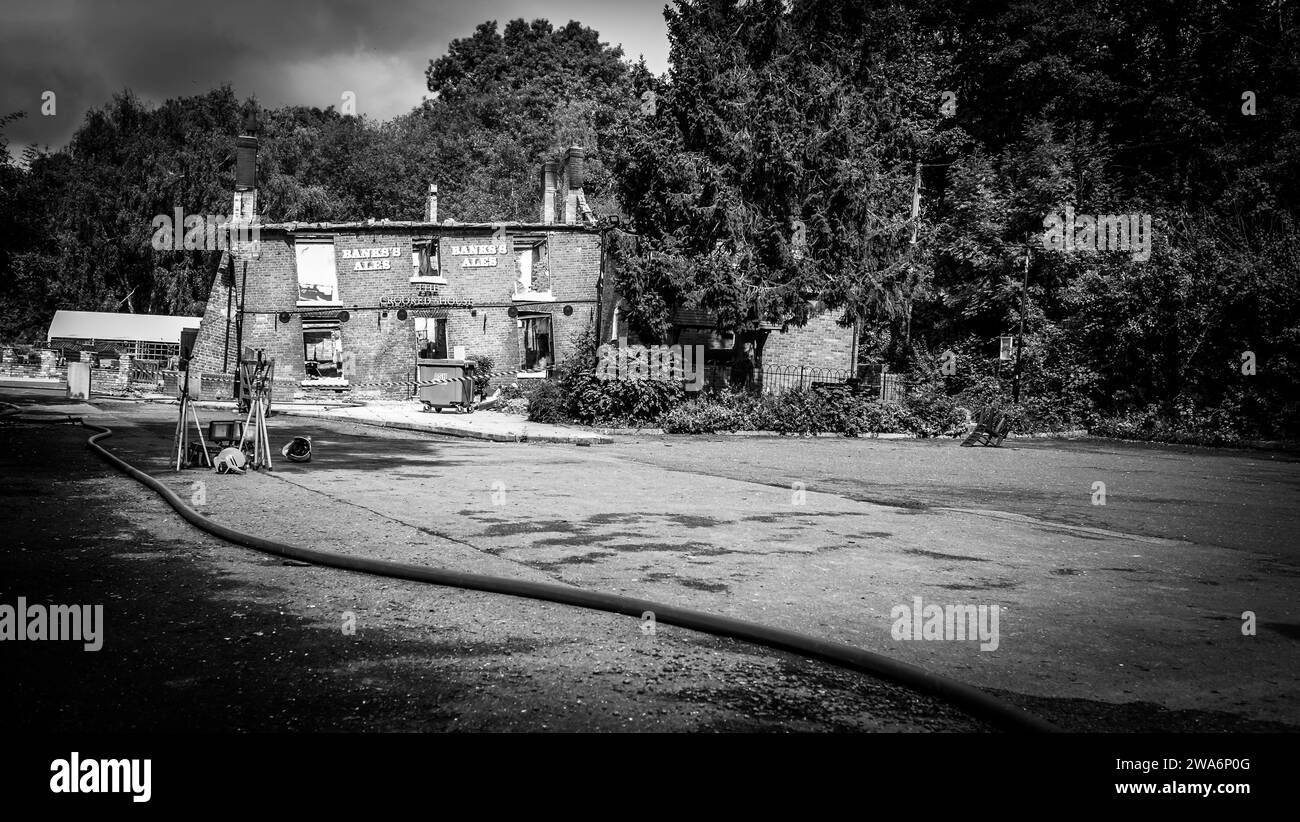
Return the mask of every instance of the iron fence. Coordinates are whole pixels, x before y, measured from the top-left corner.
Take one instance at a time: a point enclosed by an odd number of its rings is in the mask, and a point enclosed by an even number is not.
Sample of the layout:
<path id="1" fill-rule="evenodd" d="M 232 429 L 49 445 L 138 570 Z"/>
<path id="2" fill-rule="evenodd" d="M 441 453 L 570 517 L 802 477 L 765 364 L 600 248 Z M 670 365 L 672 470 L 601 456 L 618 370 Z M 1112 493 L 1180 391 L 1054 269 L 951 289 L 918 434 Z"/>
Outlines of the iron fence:
<path id="1" fill-rule="evenodd" d="M 846 385 L 853 374 L 850 370 L 801 365 L 764 363 L 756 375 L 757 379 L 758 389 L 764 393 L 784 393 L 792 390 L 807 389 L 819 384 L 826 385 Z"/>
<path id="2" fill-rule="evenodd" d="M 902 401 L 906 385 L 904 374 L 890 372 L 880 365 L 861 367 L 856 376 L 851 370 L 783 363 L 763 363 L 750 377 L 743 390 L 759 393 L 778 394 L 817 387 L 848 390 L 884 401 L 898 403 Z M 705 388 L 713 392 L 742 390 L 730 363 L 709 364 L 705 368 Z"/>
<path id="3" fill-rule="evenodd" d="M 878 398 L 884 402 L 901 403 L 905 385 L 902 374 L 883 372 L 879 378 Z"/>

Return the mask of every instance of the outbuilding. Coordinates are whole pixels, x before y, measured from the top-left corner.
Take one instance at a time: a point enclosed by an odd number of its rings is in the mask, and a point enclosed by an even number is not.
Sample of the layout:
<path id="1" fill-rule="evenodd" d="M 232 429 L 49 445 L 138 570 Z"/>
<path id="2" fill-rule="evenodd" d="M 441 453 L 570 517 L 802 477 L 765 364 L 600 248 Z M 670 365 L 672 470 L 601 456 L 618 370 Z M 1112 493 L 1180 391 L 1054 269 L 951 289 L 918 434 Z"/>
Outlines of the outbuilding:
<path id="1" fill-rule="evenodd" d="M 57 310 L 47 333 L 47 347 L 61 351 L 66 359 L 80 359 L 85 352 L 96 358 L 116 358 L 128 356 L 137 361 L 171 362 L 180 355 L 182 332 L 199 330 L 201 318 L 197 317 L 85 311 Z"/>

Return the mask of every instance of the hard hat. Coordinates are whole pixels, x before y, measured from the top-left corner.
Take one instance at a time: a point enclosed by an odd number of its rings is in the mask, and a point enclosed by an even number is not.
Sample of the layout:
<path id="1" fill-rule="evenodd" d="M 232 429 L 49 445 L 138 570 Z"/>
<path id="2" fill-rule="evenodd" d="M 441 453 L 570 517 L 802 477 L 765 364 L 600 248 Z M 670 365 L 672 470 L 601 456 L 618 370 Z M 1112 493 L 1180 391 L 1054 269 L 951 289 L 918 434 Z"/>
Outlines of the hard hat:
<path id="1" fill-rule="evenodd" d="M 222 474 L 230 473 L 239 474 L 244 474 L 247 463 L 246 455 L 237 447 L 228 447 L 220 451 L 215 460 L 215 470 Z"/>
<path id="2" fill-rule="evenodd" d="M 281 452 L 290 462 L 309 462 L 311 458 L 311 437 L 298 436 L 283 447 Z"/>

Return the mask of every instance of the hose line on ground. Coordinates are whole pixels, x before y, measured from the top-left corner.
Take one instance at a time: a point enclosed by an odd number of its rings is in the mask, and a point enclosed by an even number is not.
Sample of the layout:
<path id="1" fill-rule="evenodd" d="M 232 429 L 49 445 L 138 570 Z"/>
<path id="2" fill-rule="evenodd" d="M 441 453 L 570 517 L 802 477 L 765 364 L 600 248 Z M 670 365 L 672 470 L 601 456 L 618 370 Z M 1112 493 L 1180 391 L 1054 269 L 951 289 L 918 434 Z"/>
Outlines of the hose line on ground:
<path id="1" fill-rule="evenodd" d="M 761 624 L 642 599 L 555 584 L 490 576 L 353 556 L 295 546 L 238 531 L 213 521 L 196 511 L 168 487 L 101 446 L 98 441 L 112 436 L 111 429 L 69 415 L 66 420 L 97 432 L 86 443 L 98 455 L 134 479 L 155 491 L 190 524 L 227 541 L 288 559 L 357 572 L 438 585 L 547 601 L 641 618 L 648 610 L 657 622 L 747 642 L 817 660 L 884 679 L 941 698 L 975 716 L 1007 731 L 1054 732 L 1060 730 L 1042 719 L 974 687 L 906 663 L 848 645 Z"/>

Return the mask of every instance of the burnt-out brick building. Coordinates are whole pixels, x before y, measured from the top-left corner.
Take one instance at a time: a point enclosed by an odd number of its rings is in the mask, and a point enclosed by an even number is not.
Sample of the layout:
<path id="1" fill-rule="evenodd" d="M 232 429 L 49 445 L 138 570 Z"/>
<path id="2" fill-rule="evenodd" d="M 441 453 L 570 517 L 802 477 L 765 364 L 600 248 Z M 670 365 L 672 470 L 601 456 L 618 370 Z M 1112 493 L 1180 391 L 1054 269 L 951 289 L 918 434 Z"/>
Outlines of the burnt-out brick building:
<path id="1" fill-rule="evenodd" d="M 213 286 L 194 352 L 193 365 L 204 373 L 235 372 L 241 351 L 257 350 L 276 361 L 276 382 L 304 390 L 327 389 L 357 396 L 410 397 L 410 387 L 399 384 L 416 378 L 416 360 L 485 356 L 491 358 L 498 383 L 545 378 L 573 350 L 574 340 L 596 322 L 604 258 L 601 234 L 582 194 L 583 151 L 576 147 L 543 168 L 544 195 L 536 222 L 466 223 L 437 219 L 436 187 L 431 186 L 426 221 L 374 221 L 338 223 L 257 223 L 255 247 L 237 247 L 224 257 Z M 255 214 L 256 188 L 246 184 L 235 191 L 235 222 Z"/>
<path id="2" fill-rule="evenodd" d="M 590 330 L 601 342 L 627 344 L 626 308 L 613 290 L 605 237 L 586 204 L 583 188 L 584 150 L 575 146 L 542 167 L 542 197 L 536 222 L 464 223 L 438 218 L 436 185 L 431 187 L 424 221 L 371 220 L 339 223 L 260 223 L 256 216 L 256 140 L 242 136 L 237 143 L 237 181 L 231 223 L 246 230 L 221 260 L 193 351 L 192 366 L 206 374 L 205 389 L 221 382 L 210 376 L 237 372 L 241 352 L 257 351 L 275 361 L 276 394 L 299 396 L 325 391 L 350 397 L 410 398 L 419 360 L 489 357 L 496 384 L 549 377 L 576 349 L 577 339 Z M 785 390 L 817 380 L 842 380 L 855 370 L 856 333 L 823 312 L 801 328 L 762 324 L 741 334 L 718 331 L 714 317 L 696 311 L 680 311 L 671 343 L 706 346 L 712 384 L 725 388 L 732 358 L 746 348 L 761 361 L 754 378 L 763 390 Z"/>

